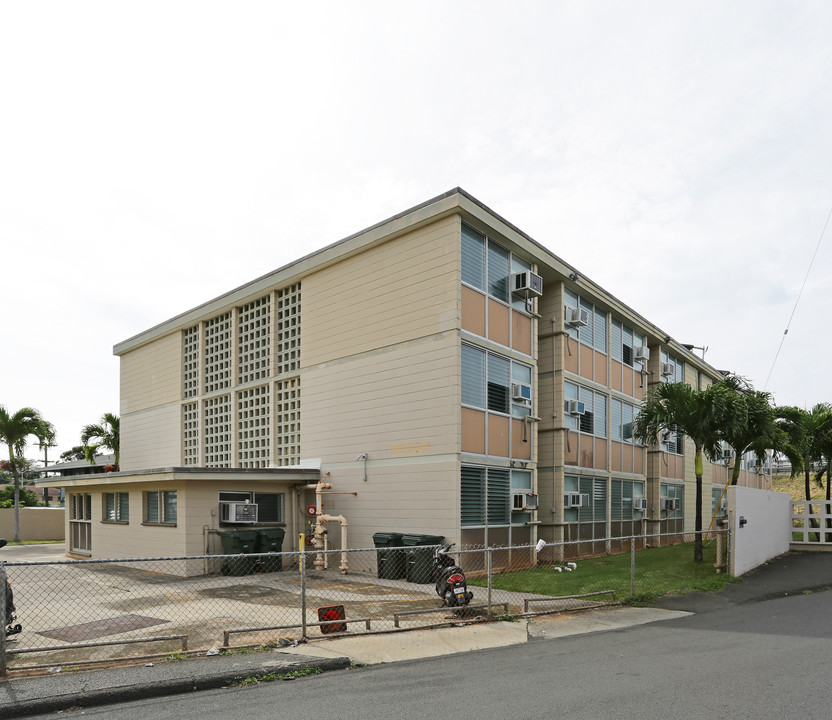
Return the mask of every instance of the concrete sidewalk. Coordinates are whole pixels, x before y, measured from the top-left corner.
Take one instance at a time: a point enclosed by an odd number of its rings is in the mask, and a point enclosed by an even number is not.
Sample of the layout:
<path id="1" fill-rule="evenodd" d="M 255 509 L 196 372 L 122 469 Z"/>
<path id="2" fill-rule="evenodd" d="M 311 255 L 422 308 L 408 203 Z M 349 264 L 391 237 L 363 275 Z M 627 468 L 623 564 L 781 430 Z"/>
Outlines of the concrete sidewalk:
<path id="1" fill-rule="evenodd" d="M 695 593 L 662 601 L 654 608 L 610 607 L 504 622 L 357 636 L 320 637 L 298 646 L 258 652 L 196 657 L 180 660 L 133 664 L 95 670 L 54 672 L 31 677 L 10 677 L 0 680 L 0 718 L 20 717 L 75 707 L 85 707 L 231 685 L 252 678 L 286 675 L 309 668 L 326 671 L 357 665 L 394 662 L 524 643 L 537 639 L 562 637 L 618 629 L 746 603 L 805 592 L 832 588 L 832 554 L 794 553 L 773 560 L 717 594 Z"/>

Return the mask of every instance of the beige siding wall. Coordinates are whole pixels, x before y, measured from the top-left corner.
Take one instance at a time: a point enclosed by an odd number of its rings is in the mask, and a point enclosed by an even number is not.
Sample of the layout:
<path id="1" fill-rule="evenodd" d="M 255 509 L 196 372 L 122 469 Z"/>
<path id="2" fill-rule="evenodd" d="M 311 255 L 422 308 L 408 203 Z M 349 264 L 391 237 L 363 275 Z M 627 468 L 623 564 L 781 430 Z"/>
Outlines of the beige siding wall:
<path id="1" fill-rule="evenodd" d="M 308 368 L 304 372 L 302 383 L 302 457 L 323 457 L 327 463 L 353 462 L 358 453 L 368 452 L 371 461 L 452 453 L 458 453 L 461 441 L 460 418 L 460 375 L 459 342 L 455 332 L 405 343 L 381 350 Z"/>
<path id="2" fill-rule="evenodd" d="M 67 493 L 87 493 L 91 495 L 92 511 L 91 536 L 91 558 L 98 559 L 145 557 L 168 557 L 186 555 L 185 528 L 183 509 L 187 497 L 183 485 L 174 483 L 146 483 L 136 482 L 123 485 L 108 485 L 104 487 L 88 487 L 67 489 Z M 176 527 L 143 525 L 143 491 L 177 490 L 178 519 Z M 129 492 L 129 524 L 118 524 L 102 522 L 103 514 L 103 492 Z M 69 533 L 69 516 L 67 513 L 67 538 L 71 537 Z"/>
<path id="3" fill-rule="evenodd" d="M 178 466 L 182 465 L 181 456 L 181 436 L 182 428 L 180 403 L 173 403 L 122 416 L 121 421 L 121 441 L 120 470 L 125 471 Z"/>
<path id="4" fill-rule="evenodd" d="M 303 278 L 301 363 L 306 367 L 449 330 L 456 330 L 460 325 L 460 272 L 459 249 L 460 220 L 453 216 L 400 237 Z"/>
<path id="5" fill-rule="evenodd" d="M 182 378 L 181 333 L 174 333 L 127 353 L 121 357 L 120 387 L 121 441 L 121 470 L 132 470 L 181 464 L 181 436 L 180 401 L 182 390 Z"/>

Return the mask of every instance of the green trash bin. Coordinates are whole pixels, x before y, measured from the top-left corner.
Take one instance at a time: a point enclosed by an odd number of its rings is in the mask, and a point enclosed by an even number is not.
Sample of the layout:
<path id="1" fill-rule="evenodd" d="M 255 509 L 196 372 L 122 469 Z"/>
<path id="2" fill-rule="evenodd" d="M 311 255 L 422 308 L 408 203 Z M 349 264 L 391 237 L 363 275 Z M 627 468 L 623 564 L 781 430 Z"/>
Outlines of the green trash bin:
<path id="1" fill-rule="evenodd" d="M 256 553 L 281 553 L 285 532 L 285 528 L 262 528 L 257 531 L 257 538 L 255 550 Z M 259 569 L 264 572 L 274 572 L 282 570 L 282 556 L 278 555 L 274 557 L 258 557 Z"/>
<path id="2" fill-rule="evenodd" d="M 420 583 L 424 584 L 434 582 L 433 566 L 434 562 L 434 548 L 422 548 L 422 546 L 434 546 L 442 544 L 444 540 L 444 536 L 421 534 L 403 534 L 402 541 L 404 546 L 414 546 L 406 552 L 406 577 L 409 582 Z"/>
<path id="3" fill-rule="evenodd" d="M 406 575 L 406 561 L 405 550 L 399 549 L 381 549 L 385 548 L 401 548 L 403 544 L 403 534 L 394 532 L 378 532 L 373 535 L 374 544 L 377 549 L 377 577 L 384 579 L 404 579 Z"/>
<path id="4" fill-rule="evenodd" d="M 221 540 L 224 555 L 234 555 L 239 557 L 227 558 L 221 568 L 222 574 L 236 576 L 247 575 L 253 573 L 256 565 L 255 557 L 245 557 L 254 552 L 258 531 L 254 530 L 231 530 L 218 533 Z"/>

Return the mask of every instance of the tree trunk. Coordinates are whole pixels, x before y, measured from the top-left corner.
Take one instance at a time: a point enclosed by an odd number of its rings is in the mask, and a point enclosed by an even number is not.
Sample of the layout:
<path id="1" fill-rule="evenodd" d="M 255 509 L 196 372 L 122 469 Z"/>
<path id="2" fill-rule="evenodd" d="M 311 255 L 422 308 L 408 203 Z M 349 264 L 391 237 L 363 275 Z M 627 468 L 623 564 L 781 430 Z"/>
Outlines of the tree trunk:
<path id="1" fill-rule="evenodd" d="M 20 481 L 17 466 L 12 448 L 10 444 L 9 451 L 10 461 L 14 487 L 13 514 L 13 542 L 20 542 L 19 512 L 20 506 Z"/>
<path id="2" fill-rule="evenodd" d="M 811 501 L 811 489 L 810 485 L 811 469 L 811 463 L 809 458 L 806 458 L 804 462 L 804 470 L 805 492 L 806 500 L 807 502 Z M 812 528 L 819 528 L 819 524 L 816 518 L 812 517 L 809 517 L 809 526 Z M 820 542 L 820 533 L 816 533 L 816 540 Z M 811 506 L 807 504 L 807 509 L 811 514 Z"/>
<path id="3" fill-rule="evenodd" d="M 703 549 L 702 526 L 703 522 L 702 509 L 702 497 L 703 493 L 702 482 L 703 473 L 702 450 L 701 446 L 697 445 L 695 459 L 696 485 L 695 529 L 694 548 L 694 562 L 703 562 Z"/>
<path id="4" fill-rule="evenodd" d="M 735 450 L 734 466 L 732 470 L 731 482 L 729 483 L 733 486 L 737 486 L 739 477 L 741 470 L 740 453 Z"/>

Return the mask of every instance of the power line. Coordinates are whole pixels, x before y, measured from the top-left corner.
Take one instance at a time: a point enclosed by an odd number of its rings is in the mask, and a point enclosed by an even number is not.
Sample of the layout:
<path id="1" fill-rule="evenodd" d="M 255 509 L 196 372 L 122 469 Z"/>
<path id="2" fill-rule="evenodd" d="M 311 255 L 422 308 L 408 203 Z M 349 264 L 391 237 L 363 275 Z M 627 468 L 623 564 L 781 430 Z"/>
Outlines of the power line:
<path id="1" fill-rule="evenodd" d="M 832 214 L 832 209 L 830 209 L 813 255 L 806 274 L 799 292 L 777 351 L 763 389 L 766 389 L 788 332 L 799 302 L 807 282 L 816 257 L 820 248 L 821 244 Z"/>

